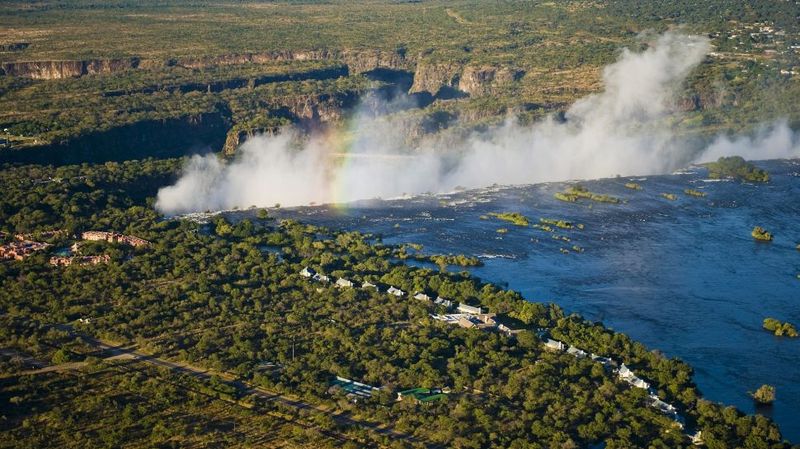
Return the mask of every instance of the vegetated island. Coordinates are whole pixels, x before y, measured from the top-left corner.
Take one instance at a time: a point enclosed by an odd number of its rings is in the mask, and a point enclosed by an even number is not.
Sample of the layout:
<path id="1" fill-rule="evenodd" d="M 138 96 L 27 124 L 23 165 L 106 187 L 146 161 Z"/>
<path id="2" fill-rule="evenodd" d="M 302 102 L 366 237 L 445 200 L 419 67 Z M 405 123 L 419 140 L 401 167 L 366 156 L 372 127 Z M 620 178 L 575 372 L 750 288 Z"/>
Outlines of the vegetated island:
<path id="1" fill-rule="evenodd" d="M 547 232 L 554 232 L 554 227 L 571 230 L 572 229 L 584 230 L 585 225 L 581 223 L 574 224 L 571 222 L 565 220 L 561 220 L 545 218 L 540 218 L 540 222 L 530 225 L 534 228 Z"/>
<path id="2" fill-rule="evenodd" d="M 562 229 L 572 229 L 577 227 L 579 229 L 583 229 L 584 226 L 581 223 L 576 225 L 571 222 L 566 220 L 546 218 L 540 218 L 539 222 L 542 224 L 547 225 L 555 226 Z"/>
<path id="3" fill-rule="evenodd" d="M 446 255 L 416 256 L 417 260 L 428 260 L 434 263 L 442 269 L 449 265 L 464 267 L 473 267 L 482 266 L 483 264 L 480 259 L 476 257 L 459 254 L 457 255 L 449 254 Z"/>
<path id="4" fill-rule="evenodd" d="M 641 185 L 635 182 L 628 182 L 624 184 L 624 187 L 633 190 L 642 190 L 643 188 Z"/>
<path id="5" fill-rule="evenodd" d="M 763 328 L 773 333 L 777 336 L 783 336 L 791 338 L 795 338 L 798 337 L 798 332 L 795 326 L 788 322 L 782 322 L 776 319 L 772 318 L 765 318 L 763 322 Z"/>
<path id="6" fill-rule="evenodd" d="M 577 202 L 579 198 L 583 198 L 598 202 L 616 204 L 621 203 L 621 199 L 605 194 L 600 194 L 588 191 L 588 188 L 580 184 L 576 184 L 561 192 L 557 192 L 553 195 L 556 199 L 567 202 Z"/>
<path id="7" fill-rule="evenodd" d="M 751 394 L 751 396 L 757 403 L 765 405 L 770 405 L 774 402 L 775 398 L 775 390 L 774 386 L 764 384 Z"/>
<path id="8" fill-rule="evenodd" d="M 684 190 L 684 193 L 689 196 L 697 197 L 702 198 L 700 197 L 705 197 L 707 194 L 704 192 L 694 189 L 693 189 L 688 188 Z"/>
<path id="9" fill-rule="evenodd" d="M 761 241 L 770 242 L 773 240 L 773 235 L 760 226 L 755 226 L 751 232 L 752 237 L 757 240 Z"/>
<path id="10" fill-rule="evenodd" d="M 496 218 L 513 224 L 518 226 L 525 227 L 529 226 L 530 222 L 528 218 L 520 213 L 514 212 L 505 212 L 501 213 L 489 213 L 488 215 Z"/>
<path id="11" fill-rule="evenodd" d="M 438 266 L 441 271 L 445 271 L 448 266 L 473 267 L 482 266 L 482 261 L 477 257 L 460 254 L 439 254 L 427 255 L 418 253 L 423 249 L 423 245 L 414 243 L 406 243 L 396 248 L 394 252 L 395 257 L 402 261 L 410 259 L 425 262 L 429 262 Z M 411 248 L 416 252 L 409 255 L 408 248 Z"/>
<path id="12" fill-rule="evenodd" d="M 746 161 L 741 156 L 732 156 L 730 157 L 722 157 L 717 160 L 719 161 L 703 164 L 708 170 L 710 178 L 714 179 L 733 178 L 741 181 L 758 182 L 768 182 L 770 178 L 768 172 L 755 166 L 754 164 Z"/>

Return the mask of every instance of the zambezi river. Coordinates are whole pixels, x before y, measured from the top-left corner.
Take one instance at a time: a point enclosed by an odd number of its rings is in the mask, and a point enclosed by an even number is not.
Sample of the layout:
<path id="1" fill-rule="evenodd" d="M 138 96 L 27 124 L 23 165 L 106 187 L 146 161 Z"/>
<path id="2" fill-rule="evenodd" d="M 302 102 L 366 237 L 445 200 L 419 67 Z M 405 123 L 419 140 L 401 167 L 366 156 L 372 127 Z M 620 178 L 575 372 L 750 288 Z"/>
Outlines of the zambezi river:
<path id="1" fill-rule="evenodd" d="M 569 187 L 571 182 L 493 187 L 447 194 L 417 196 L 403 199 L 361 201 L 343 206 L 321 206 L 276 210 L 275 215 L 333 228 L 379 234 L 386 243 L 418 243 L 426 254 L 462 254 L 479 257 L 485 265 L 467 270 L 482 279 L 521 292 L 527 300 L 559 303 L 568 313 L 574 312 L 626 334 L 654 349 L 687 362 L 695 369 L 694 380 L 706 399 L 734 406 L 748 413 L 761 413 L 776 421 L 786 439 L 800 443 L 800 338 L 777 337 L 762 328 L 763 318 L 770 317 L 800 325 L 800 195 L 800 160 L 777 160 L 756 163 L 771 173 L 771 182 L 759 184 L 709 179 L 706 169 L 694 166 L 674 174 L 581 181 L 590 191 L 621 198 L 620 205 L 581 200 L 573 204 L 555 199 L 553 194 Z M 550 232 L 532 227 L 520 227 L 488 215 L 499 212 L 519 212 L 535 223 L 542 218 L 566 220 L 584 227 Z M 771 407 L 756 407 L 748 393 L 764 384 L 776 386 L 777 399 Z M 775 235 L 771 243 L 758 242 L 750 234 L 757 224 Z M 684 189 L 694 189 L 706 194 L 703 198 L 686 194 Z M 624 187 L 627 182 L 639 183 L 641 191 Z M 675 194 L 674 200 L 660 194 Z"/>

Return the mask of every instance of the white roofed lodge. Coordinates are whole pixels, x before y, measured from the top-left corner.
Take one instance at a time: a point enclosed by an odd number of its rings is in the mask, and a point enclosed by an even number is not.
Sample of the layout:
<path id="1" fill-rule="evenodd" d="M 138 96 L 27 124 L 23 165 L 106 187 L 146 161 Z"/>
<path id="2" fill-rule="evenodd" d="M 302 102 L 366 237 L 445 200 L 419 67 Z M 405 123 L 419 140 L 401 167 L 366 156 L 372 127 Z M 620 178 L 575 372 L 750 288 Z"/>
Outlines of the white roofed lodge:
<path id="1" fill-rule="evenodd" d="M 401 297 L 405 295 L 405 292 L 393 286 L 390 286 L 386 293 L 388 293 L 394 296 Z"/>

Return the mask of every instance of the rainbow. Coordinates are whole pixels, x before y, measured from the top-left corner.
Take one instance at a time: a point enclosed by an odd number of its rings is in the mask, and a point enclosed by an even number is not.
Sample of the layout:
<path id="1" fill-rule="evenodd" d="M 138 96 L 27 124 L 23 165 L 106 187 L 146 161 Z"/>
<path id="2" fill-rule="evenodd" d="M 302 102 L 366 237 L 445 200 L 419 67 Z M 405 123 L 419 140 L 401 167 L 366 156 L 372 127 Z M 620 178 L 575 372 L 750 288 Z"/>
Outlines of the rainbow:
<path id="1" fill-rule="evenodd" d="M 313 182 L 313 190 L 305 201 L 307 205 L 326 205 L 335 213 L 346 213 L 351 201 L 384 195 L 393 190 L 384 187 L 392 180 L 377 179 L 381 176 L 391 176 L 395 173 L 410 169 L 407 163 L 418 157 L 412 153 L 394 152 L 389 148 L 380 148 L 382 137 L 375 141 L 363 137 L 362 121 L 357 118 L 351 118 L 338 125 L 331 125 L 316 131 L 310 136 L 300 137 L 301 142 L 297 142 L 304 152 L 309 152 L 310 158 L 306 159 L 297 159 L 292 163 L 301 164 L 311 164 L 312 170 L 300 171 L 300 176 L 312 176 L 307 182 Z M 302 183 L 306 179 L 297 179 Z M 309 165 L 301 165 L 298 169 Z"/>
<path id="2" fill-rule="evenodd" d="M 332 210 L 344 214 L 347 209 L 347 202 L 353 198 L 347 190 L 346 174 L 353 161 L 354 154 L 353 147 L 356 141 L 356 127 L 353 119 L 348 119 L 345 126 L 332 126 L 327 128 L 321 137 L 321 144 L 325 150 L 328 161 L 326 177 L 327 186 L 323 196 L 323 202 L 331 205 Z"/>

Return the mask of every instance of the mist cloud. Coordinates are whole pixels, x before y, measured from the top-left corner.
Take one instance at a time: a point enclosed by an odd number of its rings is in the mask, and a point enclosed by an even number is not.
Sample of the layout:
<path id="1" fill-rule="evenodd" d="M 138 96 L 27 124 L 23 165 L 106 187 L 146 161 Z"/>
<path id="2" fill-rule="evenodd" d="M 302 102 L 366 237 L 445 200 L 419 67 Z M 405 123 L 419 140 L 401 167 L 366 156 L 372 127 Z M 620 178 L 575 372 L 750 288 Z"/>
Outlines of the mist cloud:
<path id="1" fill-rule="evenodd" d="M 719 137 L 705 149 L 692 148 L 673 133 L 668 118 L 674 113 L 676 92 L 692 69 L 702 62 L 711 47 L 707 38 L 666 32 L 641 53 L 624 50 L 617 61 L 603 71 L 604 91 L 577 101 L 565 114 L 566 121 L 550 118 L 528 127 L 511 120 L 489 131 L 453 141 L 432 138 L 413 145 L 406 144 L 407 137 L 394 118 L 365 113 L 357 114 L 347 135 L 335 130 L 305 138 L 288 129 L 279 135 L 249 138 L 230 163 L 223 163 L 215 156 L 193 156 L 175 185 L 163 188 L 158 194 L 157 209 L 168 214 L 279 204 L 288 206 L 351 201 L 361 199 L 453 190 L 457 186 L 472 188 L 494 184 L 515 184 L 624 175 L 642 175 L 668 172 L 698 160 L 710 160 L 730 153 L 758 159 L 800 156 L 800 140 L 784 122 L 762 129 L 752 137 Z M 405 99 L 396 108 L 406 108 Z M 393 104 L 387 104 L 383 109 L 392 110 Z"/>
<path id="2" fill-rule="evenodd" d="M 696 162 L 705 162 L 715 160 L 722 156 L 739 155 L 747 159 L 769 159 L 796 158 L 800 157 L 800 134 L 791 130 L 787 122 L 783 120 L 773 124 L 761 126 L 752 136 L 719 136 L 696 158 Z"/>

